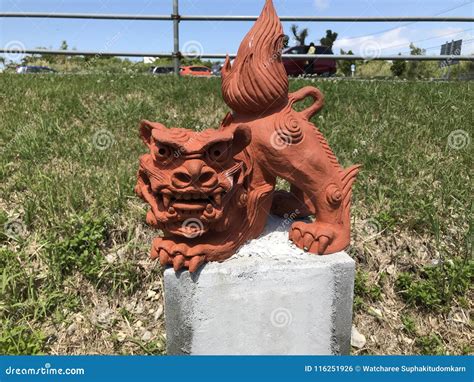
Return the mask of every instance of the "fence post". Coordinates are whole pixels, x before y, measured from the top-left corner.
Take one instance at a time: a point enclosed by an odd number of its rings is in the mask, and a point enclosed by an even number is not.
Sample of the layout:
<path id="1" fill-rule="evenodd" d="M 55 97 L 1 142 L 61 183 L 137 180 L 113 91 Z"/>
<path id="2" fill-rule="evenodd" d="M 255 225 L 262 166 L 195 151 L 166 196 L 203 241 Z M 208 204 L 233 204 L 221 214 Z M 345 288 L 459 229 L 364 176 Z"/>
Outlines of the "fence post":
<path id="1" fill-rule="evenodd" d="M 173 0 L 173 12 L 172 16 L 173 22 L 173 32 L 174 44 L 173 59 L 174 71 L 175 75 L 179 75 L 180 61 L 180 55 L 179 32 L 179 23 L 180 19 L 179 10 L 179 0 Z"/>

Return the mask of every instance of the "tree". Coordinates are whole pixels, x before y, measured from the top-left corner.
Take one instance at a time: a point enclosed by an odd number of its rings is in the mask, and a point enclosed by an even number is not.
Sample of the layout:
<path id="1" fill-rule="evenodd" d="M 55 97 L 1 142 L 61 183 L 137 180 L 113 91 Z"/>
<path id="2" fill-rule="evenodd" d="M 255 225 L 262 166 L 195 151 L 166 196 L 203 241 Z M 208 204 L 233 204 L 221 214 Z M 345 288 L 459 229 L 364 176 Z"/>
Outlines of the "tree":
<path id="1" fill-rule="evenodd" d="M 66 40 L 63 40 L 60 47 L 60 50 L 68 50 L 68 45 Z M 67 56 L 63 56 L 57 59 L 63 64 L 65 64 L 68 58 Z"/>
<path id="2" fill-rule="evenodd" d="M 426 50 L 415 46 L 413 43 L 410 43 L 410 55 L 424 55 L 426 52 Z"/>
<path id="3" fill-rule="evenodd" d="M 308 37 L 309 33 L 309 32 L 308 28 L 305 28 L 300 31 L 298 25 L 294 24 L 291 27 L 291 31 L 293 35 L 295 40 L 297 41 L 300 46 L 304 46 L 305 44 L 306 38 Z"/>
<path id="4" fill-rule="evenodd" d="M 334 43 L 336 40 L 338 36 L 338 33 L 334 32 L 331 31 L 333 30 L 326 30 L 326 36 L 320 39 L 320 41 L 321 45 L 327 47 L 332 48 Z"/>
<path id="5" fill-rule="evenodd" d="M 343 60 L 338 62 L 339 70 L 347 77 L 351 76 L 352 72 L 351 69 L 351 65 L 356 63 L 352 60 Z M 342 55 L 352 55 L 354 54 L 351 49 L 350 51 L 346 52 L 342 49 L 340 51 L 341 56 Z"/>
<path id="6" fill-rule="evenodd" d="M 282 42 L 283 44 L 283 48 L 287 48 L 289 45 L 289 37 L 288 35 L 284 35 Z"/>
<path id="7" fill-rule="evenodd" d="M 400 77 L 405 73 L 406 69 L 406 62 L 402 60 L 395 60 L 390 68 L 390 69 L 393 75 L 397 77 Z M 400 52 L 399 55 L 401 55 Z"/>
<path id="8" fill-rule="evenodd" d="M 417 61 L 410 61 L 407 67 L 406 73 L 409 78 L 422 78 L 428 76 L 427 67 L 423 62 Z M 415 46 L 413 43 L 410 43 L 410 55 L 420 56 L 426 54 L 426 50 Z"/>

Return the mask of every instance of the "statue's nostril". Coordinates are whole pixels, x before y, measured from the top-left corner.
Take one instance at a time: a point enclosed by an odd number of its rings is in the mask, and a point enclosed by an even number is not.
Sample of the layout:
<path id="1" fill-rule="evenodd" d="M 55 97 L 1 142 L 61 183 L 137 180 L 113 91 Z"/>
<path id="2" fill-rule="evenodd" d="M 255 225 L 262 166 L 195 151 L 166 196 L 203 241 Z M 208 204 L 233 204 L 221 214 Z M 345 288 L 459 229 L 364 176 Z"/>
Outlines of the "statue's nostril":
<path id="1" fill-rule="evenodd" d="M 190 175 L 183 172 L 178 172 L 174 174 L 174 179 L 180 183 L 189 184 L 191 181 L 191 177 Z"/>
<path id="2" fill-rule="evenodd" d="M 203 184 L 208 182 L 213 178 L 214 174 L 213 172 L 205 172 L 199 176 L 199 182 Z"/>

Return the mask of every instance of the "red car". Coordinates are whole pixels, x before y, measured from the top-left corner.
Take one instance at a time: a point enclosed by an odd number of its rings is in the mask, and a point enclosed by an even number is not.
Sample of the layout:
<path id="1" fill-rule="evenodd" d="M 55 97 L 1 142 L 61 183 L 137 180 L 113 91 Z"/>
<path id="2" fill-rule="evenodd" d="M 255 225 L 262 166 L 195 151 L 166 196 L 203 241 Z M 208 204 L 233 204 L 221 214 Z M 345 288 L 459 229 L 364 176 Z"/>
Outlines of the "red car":
<path id="1" fill-rule="evenodd" d="M 194 76 L 205 77 L 209 77 L 212 75 L 212 71 L 208 67 L 200 66 L 182 66 L 180 69 L 180 75 L 183 76 Z"/>
<path id="2" fill-rule="evenodd" d="M 322 58 L 316 59 L 310 64 L 311 60 L 295 58 L 283 58 L 283 62 L 288 75 L 291 76 L 297 76 L 307 74 L 316 74 L 322 76 L 331 76 L 335 74 L 337 70 L 336 64 L 336 60 L 333 59 L 329 58 Z M 310 46 L 298 46 L 294 47 L 291 47 L 283 51 L 283 54 L 307 54 Z M 316 54 L 325 55 L 332 55 L 333 53 L 331 48 L 320 46 L 316 46 Z"/>

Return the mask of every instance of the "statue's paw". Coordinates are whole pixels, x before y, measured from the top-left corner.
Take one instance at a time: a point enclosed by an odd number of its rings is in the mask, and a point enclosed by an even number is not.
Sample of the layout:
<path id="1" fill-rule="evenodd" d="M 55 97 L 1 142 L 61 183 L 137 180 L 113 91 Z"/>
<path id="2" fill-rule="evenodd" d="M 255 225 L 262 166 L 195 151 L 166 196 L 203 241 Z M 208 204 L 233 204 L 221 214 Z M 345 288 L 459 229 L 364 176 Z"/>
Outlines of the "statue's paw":
<path id="1" fill-rule="evenodd" d="M 191 246 L 188 244 L 164 238 L 155 238 L 152 245 L 151 254 L 151 259 L 159 259 L 162 266 L 172 265 L 175 271 L 178 271 L 184 268 L 188 268 L 191 273 L 196 272 L 199 267 L 206 261 L 206 253 L 202 249 L 200 245 L 195 246 Z"/>
<path id="2" fill-rule="evenodd" d="M 289 236 L 290 240 L 294 242 L 295 245 L 302 249 L 311 253 L 322 255 L 327 254 L 327 250 L 328 248 L 335 238 L 337 230 L 336 230 L 334 225 L 328 223 L 316 222 L 309 223 L 301 222 L 294 222 L 291 228 Z"/>

